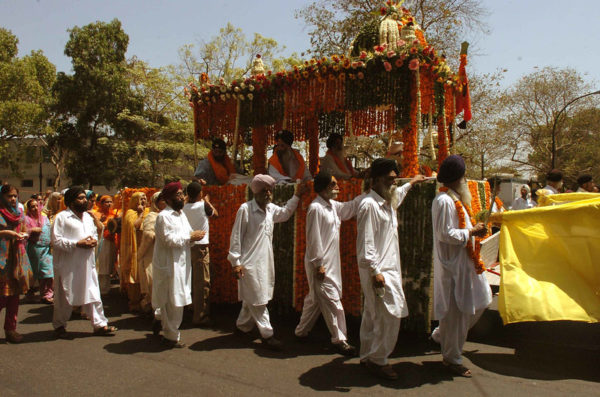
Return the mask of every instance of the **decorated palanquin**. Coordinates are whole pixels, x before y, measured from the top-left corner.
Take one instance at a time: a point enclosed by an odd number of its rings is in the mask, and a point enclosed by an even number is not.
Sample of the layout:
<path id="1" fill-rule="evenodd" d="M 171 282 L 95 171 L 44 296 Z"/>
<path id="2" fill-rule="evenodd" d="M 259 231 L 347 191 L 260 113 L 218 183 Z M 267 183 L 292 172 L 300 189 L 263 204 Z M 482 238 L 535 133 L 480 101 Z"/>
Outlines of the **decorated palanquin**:
<path id="1" fill-rule="evenodd" d="M 450 153 L 457 116 L 462 113 L 464 122 L 470 119 L 470 104 L 466 74 L 466 44 L 463 49 L 458 73 L 453 73 L 445 61 L 427 41 L 409 11 L 389 1 L 381 10 L 381 18 L 364 28 L 354 42 L 350 54 L 309 60 L 287 71 L 265 71 L 260 55 L 255 60 L 251 76 L 228 83 L 222 80 L 213 84 L 203 74 L 198 85 L 192 83 L 186 88 L 194 114 L 196 139 L 224 138 L 231 146 L 234 158 L 239 149 L 251 144 L 254 174 L 266 172 L 267 148 L 274 143 L 275 133 L 283 128 L 291 131 L 296 141 L 308 141 L 308 166 L 313 175 L 317 172 L 320 140 L 334 133 L 350 136 L 384 135 L 387 142 L 400 141 L 404 143 L 402 176 L 411 177 L 420 172 L 420 163 L 439 164 Z M 403 327 L 423 331 L 429 324 L 430 285 L 432 266 L 431 204 L 436 192 L 434 182 L 413 187 L 399 211 L 400 243 L 405 290 L 411 315 Z M 276 272 L 275 294 L 271 309 L 281 313 L 301 309 L 308 288 L 304 268 L 306 210 L 315 194 L 304 198 L 296 213 L 288 222 L 277 225 L 273 240 Z M 213 285 L 211 292 L 213 301 L 219 303 L 237 302 L 237 286 L 226 258 L 231 230 L 237 210 L 248 197 L 247 185 L 205 186 L 221 216 L 211 219 L 210 239 Z M 349 314 L 360 316 L 361 296 L 356 259 L 356 220 L 342 223 L 340 240 L 343 272 L 343 304 Z M 361 193 L 362 180 L 341 181 L 340 201 L 349 200 Z M 293 184 L 275 188 L 274 203 L 282 204 L 293 195 Z"/>

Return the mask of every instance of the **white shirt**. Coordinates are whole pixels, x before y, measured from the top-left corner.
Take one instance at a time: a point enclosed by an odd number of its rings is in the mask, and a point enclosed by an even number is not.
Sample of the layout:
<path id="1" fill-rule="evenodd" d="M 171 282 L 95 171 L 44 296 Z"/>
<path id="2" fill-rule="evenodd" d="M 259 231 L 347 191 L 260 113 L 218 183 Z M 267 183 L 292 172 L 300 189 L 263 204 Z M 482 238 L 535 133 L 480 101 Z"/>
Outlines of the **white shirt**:
<path id="1" fill-rule="evenodd" d="M 272 242 L 274 223 L 284 222 L 288 220 L 296 209 L 299 200 L 298 196 L 293 196 L 283 208 L 271 203 L 266 206 L 266 211 L 262 210 L 254 199 L 241 205 L 237 212 L 236 219 L 231 234 L 228 259 L 233 266 L 243 266 L 245 275 L 238 282 L 238 299 L 252 305 L 266 305 L 272 298 L 275 278 Z"/>
<path id="2" fill-rule="evenodd" d="M 511 209 L 514 210 L 518 210 L 529 209 L 535 207 L 536 205 L 531 198 L 524 199 L 521 197 L 517 197 L 513 202 Z"/>
<path id="3" fill-rule="evenodd" d="M 55 277 L 59 279 L 69 304 L 75 306 L 101 301 L 95 259 L 95 250 L 91 248 L 81 248 L 76 246 L 77 242 L 88 237 L 98 240 L 97 229 L 92 218 L 87 212 L 83 212 L 81 219 L 70 209 L 67 209 L 57 214 L 52 227 L 51 242 L 53 250 L 53 264 Z"/>
<path id="4" fill-rule="evenodd" d="M 205 211 L 205 202 L 203 200 L 193 203 L 185 203 L 183 210 L 189 223 L 193 230 L 207 231 L 204 238 L 194 243 L 200 245 L 200 244 L 205 245 L 209 244 L 209 219 Z"/>
<path id="5" fill-rule="evenodd" d="M 329 298 L 339 300 L 342 296 L 342 282 L 339 237 L 341 222 L 350 219 L 356 215 L 362 196 L 359 196 L 352 201 L 340 202 L 333 200 L 326 201 L 318 195 L 308 207 L 306 218 L 306 242 L 305 265 L 311 276 L 318 267 L 323 266 L 326 272 L 322 287 Z M 334 286 L 333 290 L 328 286 Z"/>
<path id="6" fill-rule="evenodd" d="M 559 192 L 558 190 L 553 187 L 549 185 L 547 185 L 542 189 L 550 191 L 552 195 L 553 194 L 558 194 Z"/>
<path id="7" fill-rule="evenodd" d="M 153 280 L 152 295 L 152 304 L 154 308 L 162 307 L 168 302 L 179 308 L 192 303 L 191 296 L 191 268 L 190 235 L 192 229 L 184 213 L 178 212 L 168 206 L 158 214 L 155 226 L 155 242 L 152 263 Z"/>
<path id="8" fill-rule="evenodd" d="M 401 267 L 398 234 L 398 221 L 396 211 L 412 186 L 409 182 L 400 187 L 396 188 L 394 192 L 397 207 L 393 208 L 378 194 L 372 189 L 360 203 L 357 218 L 358 223 L 357 232 L 357 257 L 362 288 L 365 295 L 369 295 L 369 300 L 373 301 L 374 289 L 371 276 L 378 274 L 383 274 L 385 281 L 385 291 L 383 297 L 385 306 L 390 314 L 398 318 L 408 316 L 408 311 L 402 287 Z"/>
<path id="9" fill-rule="evenodd" d="M 459 221 L 455 204 L 452 198 L 446 193 L 439 193 L 434 200 L 432 206 L 432 222 L 434 238 L 433 244 L 434 268 L 434 319 L 439 320 L 444 318 L 448 310 L 451 294 L 453 294 L 459 310 L 466 314 L 474 314 L 478 310 L 488 306 L 492 299 L 491 291 L 487 280 L 484 274 L 477 274 L 472 261 L 466 247 L 469 237 L 469 230 L 472 226 L 469 217 L 464 209 L 466 225 L 464 229 L 458 229 Z M 459 197 L 457 193 L 450 191 L 454 196 Z"/>

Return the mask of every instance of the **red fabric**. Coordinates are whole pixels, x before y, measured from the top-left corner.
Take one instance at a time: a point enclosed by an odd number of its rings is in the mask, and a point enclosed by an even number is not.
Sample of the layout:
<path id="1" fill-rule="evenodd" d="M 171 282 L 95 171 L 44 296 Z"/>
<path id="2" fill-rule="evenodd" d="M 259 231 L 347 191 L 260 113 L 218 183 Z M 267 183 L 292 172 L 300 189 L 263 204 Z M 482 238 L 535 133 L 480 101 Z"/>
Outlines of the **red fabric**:
<path id="1" fill-rule="evenodd" d="M 7 331 L 15 331 L 17 326 L 17 321 L 19 302 L 19 295 L 13 295 L 11 296 L 0 296 L 0 310 L 6 308 L 4 328 Z"/>
<path id="2" fill-rule="evenodd" d="M 330 150 L 329 149 L 326 153 L 326 154 L 331 156 L 334 160 L 339 169 L 343 172 L 349 174 L 356 177 L 356 173 L 351 163 L 348 159 L 344 159 L 343 161 Z"/>
<path id="3" fill-rule="evenodd" d="M 222 185 L 226 184 L 229 180 L 231 174 L 235 173 L 235 169 L 233 165 L 229 156 L 225 155 L 224 160 L 224 164 L 216 160 L 211 150 L 208 155 L 208 159 L 215 175 L 220 184 Z"/>
<path id="4" fill-rule="evenodd" d="M 461 60 L 458 73 L 458 79 L 459 79 L 455 98 L 456 112 L 454 113 L 459 114 L 464 111 L 463 118 L 466 122 L 472 119 L 470 94 L 469 89 L 468 80 L 466 72 L 467 57 L 464 53 L 461 57 Z"/>
<path id="5" fill-rule="evenodd" d="M 297 150 L 293 149 L 292 150 L 299 164 L 299 166 L 295 176 L 294 175 L 294 180 L 301 179 L 302 181 L 306 165 L 300 153 Z M 287 175 L 282 166 L 276 153 L 274 153 L 269 159 L 269 164 L 271 165 L 282 175 L 290 177 L 291 176 Z"/>

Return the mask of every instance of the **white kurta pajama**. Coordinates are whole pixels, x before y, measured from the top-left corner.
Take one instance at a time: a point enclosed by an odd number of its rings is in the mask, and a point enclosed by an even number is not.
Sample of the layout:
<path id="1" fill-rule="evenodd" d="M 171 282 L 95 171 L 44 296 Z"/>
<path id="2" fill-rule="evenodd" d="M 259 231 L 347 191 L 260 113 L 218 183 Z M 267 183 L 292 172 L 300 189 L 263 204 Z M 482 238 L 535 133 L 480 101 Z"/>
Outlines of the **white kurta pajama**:
<path id="1" fill-rule="evenodd" d="M 178 212 L 168 206 L 158 214 L 155 226 L 155 242 L 152 263 L 153 284 L 152 289 L 152 306 L 156 309 L 156 317 L 162 321 L 163 335 L 168 340 L 179 341 L 180 335 L 179 328 L 182 320 L 184 306 L 191 304 L 191 269 L 190 236 L 192 229 L 184 213 Z"/>
<path id="2" fill-rule="evenodd" d="M 439 327 L 433 331 L 432 338 L 441 345 L 444 360 L 452 364 L 462 364 L 462 349 L 466 340 L 468 331 L 475 323 L 492 301 L 491 289 L 484 274 L 477 274 L 472 261 L 466 247 L 469 237 L 469 229 L 473 226 L 465 209 L 466 228 L 458 229 L 459 220 L 454 201 L 447 193 L 439 193 L 432 203 L 432 215 L 434 239 L 434 318 L 439 321 Z M 459 194 L 453 193 L 457 198 Z"/>
<path id="3" fill-rule="evenodd" d="M 272 242 L 274 223 L 284 222 L 288 220 L 294 212 L 300 199 L 294 195 L 283 208 L 269 202 L 264 212 L 253 199 L 241 205 L 237 213 L 231 235 L 228 259 L 233 267 L 242 266 L 244 270 L 244 277 L 238 280 L 238 298 L 243 303 L 236 325 L 239 329 L 245 332 L 251 331 L 256 323 L 262 338 L 267 339 L 274 335 L 266 305 L 272 299 L 275 280 L 274 262 Z"/>
<path id="4" fill-rule="evenodd" d="M 98 240 L 97 229 L 91 216 L 84 211 L 80 219 L 71 209 L 67 209 L 57 214 L 52 229 L 51 242 L 53 250 L 53 263 L 55 279 L 55 293 L 53 319 L 53 328 L 65 327 L 71 316 L 73 306 L 81 306 L 82 310 L 91 320 L 94 329 L 101 328 L 107 325 L 107 320 L 104 315 L 99 286 L 98 277 L 96 269 L 95 252 L 94 248 L 83 248 L 77 247 L 77 242 L 88 237 Z"/>
<path id="5" fill-rule="evenodd" d="M 388 357 L 394 349 L 398 336 L 400 324 L 400 318 L 409 315 L 402 286 L 401 267 L 398 234 L 397 208 L 393 208 L 378 194 L 372 190 L 362 201 L 358 209 L 357 254 L 361 284 L 364 296 L 364 305 L 360 333 L 361 346 L 360 351 L 360 358 L 362 362 L 368 360 L 380 366 L 388 364 Z M 376 296 L 373 280 L 373 275 L 382 274 L 385 279 L 385 285 L 383 297 Z M 398 208 L 412 186 L 409 182 L 400 187 L 396 188 L 394 193 Z"/>
<path id="6" fill-rule="evenodd" d="M 347 340 L 345 316 L 341 301 L 342 295 L 342 283 L 339 238 L 341 221 L 347 220 L 355 216 L 362 196 L 360 196 L 352 201 L 342 203 L 334 200 L 327 201 L 318 195 L 308 207 L 306 218 L 306 241 L 305 266 L 309 288 L 309 292 L 305 299 L 301 319 L 294 333 L 298 336 L 306 336 L 313 327 L 321 313 L 330 332 L 332 343 L 337 343 Z M 325 276 L 323 280 L 319 280 L 316 276 L 321 265 L 325 268 Z"/>

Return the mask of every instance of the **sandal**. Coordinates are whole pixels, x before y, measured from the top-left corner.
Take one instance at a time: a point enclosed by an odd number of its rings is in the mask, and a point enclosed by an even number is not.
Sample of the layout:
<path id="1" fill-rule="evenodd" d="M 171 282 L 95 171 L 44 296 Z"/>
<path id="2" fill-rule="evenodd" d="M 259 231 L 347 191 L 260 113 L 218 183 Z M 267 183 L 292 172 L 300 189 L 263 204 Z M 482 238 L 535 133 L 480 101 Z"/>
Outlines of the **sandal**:
<path id="1" fill-rule="evenodd" d="M 464 366 L 460 364 L 454 364 L 444 361 L 443 360 L 443 365 L 456 375 L 467 378 L 471 378 L 472 374 L 470 370 Z"/>
<path id="2" fill-rule="evenodd" d="M 94 335 L 111 335 L 118 330 L 116 327 L 106 325 L 108 326 L 106 326 L 99 328 L 98 328 L 93 331 Z"/>

